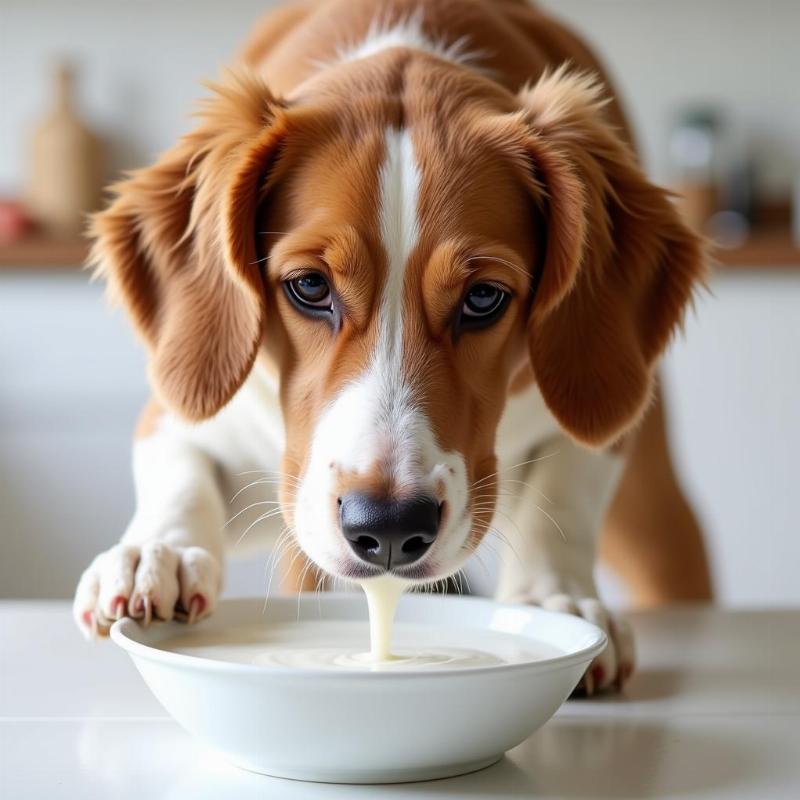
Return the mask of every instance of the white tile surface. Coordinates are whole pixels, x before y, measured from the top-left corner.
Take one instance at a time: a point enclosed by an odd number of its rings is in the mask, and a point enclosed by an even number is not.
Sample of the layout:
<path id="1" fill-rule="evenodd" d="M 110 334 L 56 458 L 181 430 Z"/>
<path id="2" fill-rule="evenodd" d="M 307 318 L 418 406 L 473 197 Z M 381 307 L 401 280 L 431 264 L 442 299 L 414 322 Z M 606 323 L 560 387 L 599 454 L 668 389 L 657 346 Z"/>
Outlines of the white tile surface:
<path id="1" fill-rule="evenodd" d="M 288 781 L 249 773 L 228 765 L 215 754 L 197 747 L 174 723 L 168 721 L 102 720 L 0 723 L 0 748 L 8 766 L 1 786 L 4 797 L 15 800 L 66 800 L 98 798 L 153 800 L 160 798 L 203 800 L 213 798 L 304 800 L 317 799 L 475 798 L 535 797 L 540 798 L 709 798 L 775 800 L 796 797 L 800 779 L 797 763 L 797 717 L 754 717 L 746 715 L 711 715 L 652 720 L 618 719 L 598 716 L 587 719 L 558 717 L 497 765 L 469 776 L 425 783 L 384 786 L 341 786 Z"/>
<path id="2" fill-rule="evenodd" d="M 641 668 L 624 697 L 570 701 L 549 724 L 495 766 L 470 776 L 428 783 L 380 787 L 337 786 L 291 782 L 246 773 L 228 765 L 193 742 L 156 704 L 126 657 L 109 643 L 85 644 L 75 630 L 64 602 L 0 602 L 0 796 L 12 800 L 76 798 L 245 798 L 472 798 L 538 797 L 543 798 L 749 798 L 765 800 L 800 797 L 800 690 L 800 611 L 735 613 L 690 609 L 634 615 Z"/>

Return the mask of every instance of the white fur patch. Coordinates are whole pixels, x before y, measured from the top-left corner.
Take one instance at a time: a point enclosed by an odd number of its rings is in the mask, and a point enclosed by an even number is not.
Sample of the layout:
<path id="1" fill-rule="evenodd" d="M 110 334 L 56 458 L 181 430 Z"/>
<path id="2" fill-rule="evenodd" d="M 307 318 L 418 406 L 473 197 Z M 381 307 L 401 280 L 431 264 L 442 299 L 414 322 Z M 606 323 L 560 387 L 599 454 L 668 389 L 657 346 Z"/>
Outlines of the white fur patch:
<path id="1" fill-rule="evenodd" d="M 390 128 L 386 135 L 386 155 L 380 174 L 380 226 L 388 268 L 379 311 L 379 328 L 375 349 L 362 376 L 343 388 L 319 419 L 311 444 L 308 465 L 298 493 L 295 520 L 298 541 L 317 562 L 332 571 L 347 549 L 330 511 L 337 469 L 364 475 L 376 469 L 390 473 L 399 487 L 431 494 L 438 483 L 445 487 L 445 499 L 454 508 L 463 509 L 466 501 L 466 467 L 460 454 L 443 452 L 437 445 L 428 420 L 418 407 L 403 367 L 403 340 L 406 267 L 418 238 L 417 211 L 420 177 L 409 132 Z"/>
<path id="2" fill-rule="evenodd" d="M 390 450 L 398 462 L 409 451 L 409 444 L 424 438 L 426 423 L 414 409 L 410 391 L 403 374 L 403 324 L 404 280 L 407 262 L 418 236 L 417 211 L 419 177 L 410 137 L 406 131 L 387 130 L 385 159 L 380 175 L 380 226 L 387 262 L 387 271 L 378 317 L 380 325 L 375 350 L 367 368 L 360 378 L 343 389 L 319 421 L 312 447 L 311 461 L 315 462 L 316 451 L 321 450 L 330 456 L 322 466 L 327 470 L 331 458 L 343 470 L 365 473 Z"/>
<path id="3" fill-rule="evenodd" d="M 337 51 L 338 61 L 345 62 L 368 58 L 385 50 L 398 47 L 405 47 L 425 52 L 452 63 L 473 66 L 487 55 L 482 50 L 470 49 L 467 37 L 462 36 L 449 43 L 443 40 L 430 37 L 423 29 L 424 13 L 421 7 L 413 13 L 392 23 L 382 18 L 373 21 L 365 37 L 359 42 L 345 46 L 340 46 Z"/>

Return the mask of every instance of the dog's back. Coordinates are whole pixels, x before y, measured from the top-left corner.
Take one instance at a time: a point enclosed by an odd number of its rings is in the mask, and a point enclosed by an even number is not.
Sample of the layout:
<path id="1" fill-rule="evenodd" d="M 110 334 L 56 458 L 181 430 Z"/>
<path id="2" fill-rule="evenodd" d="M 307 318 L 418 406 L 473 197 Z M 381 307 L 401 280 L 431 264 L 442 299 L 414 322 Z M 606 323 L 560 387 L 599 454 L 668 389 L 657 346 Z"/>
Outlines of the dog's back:
<path id="1" fill-rule="evenodd" d="M 538 79 L 544 71 L 566 64 L 598 75 L 610 87 L 603 65 L 586 43 L 566 26 L 527 0 L 358 0 L 298 0 L 271 11 L 255 25 L 240 52 L 241 60 L 263 74 L 276 94 L 289 94 L 301 83 L 319 71 L 320 65 L 334 63 L 356 52 L 375 51 L 391 43 L 424 46 L 470 63 L 486 77 L 514 92 Z M 627 137 L 628 129 L 617 99 L 612 97 L 608 112 Z"/>

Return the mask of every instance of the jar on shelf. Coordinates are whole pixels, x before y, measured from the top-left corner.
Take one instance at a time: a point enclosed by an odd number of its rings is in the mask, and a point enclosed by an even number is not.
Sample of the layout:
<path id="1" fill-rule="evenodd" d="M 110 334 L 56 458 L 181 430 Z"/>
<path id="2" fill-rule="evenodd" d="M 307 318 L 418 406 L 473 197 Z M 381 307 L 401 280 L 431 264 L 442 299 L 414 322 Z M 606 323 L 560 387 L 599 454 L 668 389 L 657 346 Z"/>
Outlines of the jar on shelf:
<path id="1" fill-rule="evenodd" d="M 674 187 L 680 196 L 680 202 L 687 220 L 698 230 L 703 230 L 719 206 L 720 179 L 723 168 L 723 158 L 721 138 L 722 121 L 720 115 L 712 109 L 693 109 L 682 114 L 673 128 L 669 141 L 669 148 Z"/>
<path id="2" fill-rule="evenodd" d="M 86 224 L 86 215 L 98 208 L 101 200 L 103 155 L 100 139 L 83 123 L 76 106 L 74 70 L 67 63 L 60 63 L 55 72 L 53 84 L 53 98 L 51 108 L 31 132 L 29 172 L 25 196 L 25 206 L 34 221 L 47 233 L 62 236 L 80 235 Z"/>

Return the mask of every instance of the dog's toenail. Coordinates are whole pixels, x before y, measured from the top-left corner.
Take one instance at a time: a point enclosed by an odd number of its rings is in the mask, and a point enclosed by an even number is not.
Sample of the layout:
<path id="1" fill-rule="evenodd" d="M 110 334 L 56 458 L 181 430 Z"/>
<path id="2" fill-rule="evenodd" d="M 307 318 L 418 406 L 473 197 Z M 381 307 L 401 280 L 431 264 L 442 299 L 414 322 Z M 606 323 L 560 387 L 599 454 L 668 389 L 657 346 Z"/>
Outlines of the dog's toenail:
<path id="1" fill-rule="evenodd" d="M 112 610 L 114 619 L 118 620 L 126 615 L 127 605 L 126 599 L 121 596 L 114 599 L 112 606 Z"/>
<path id="2" fill-rule="evenodd" d="M 192 595 L 189 605 L 187 623 L 192 624 L 197 620 L 198 616 L 202 614 L 205 609 L 206 603 L 205 598 L 199 594 Z"/>
<path id="3" fill-rule="evenodd" d="M 148 627 L 152 620 L 153 607 L 152 606 L 152 599 L 148 596 L 144 597 L 142 601 L 144 613 L 142 623 L 144 627 Z"/>

